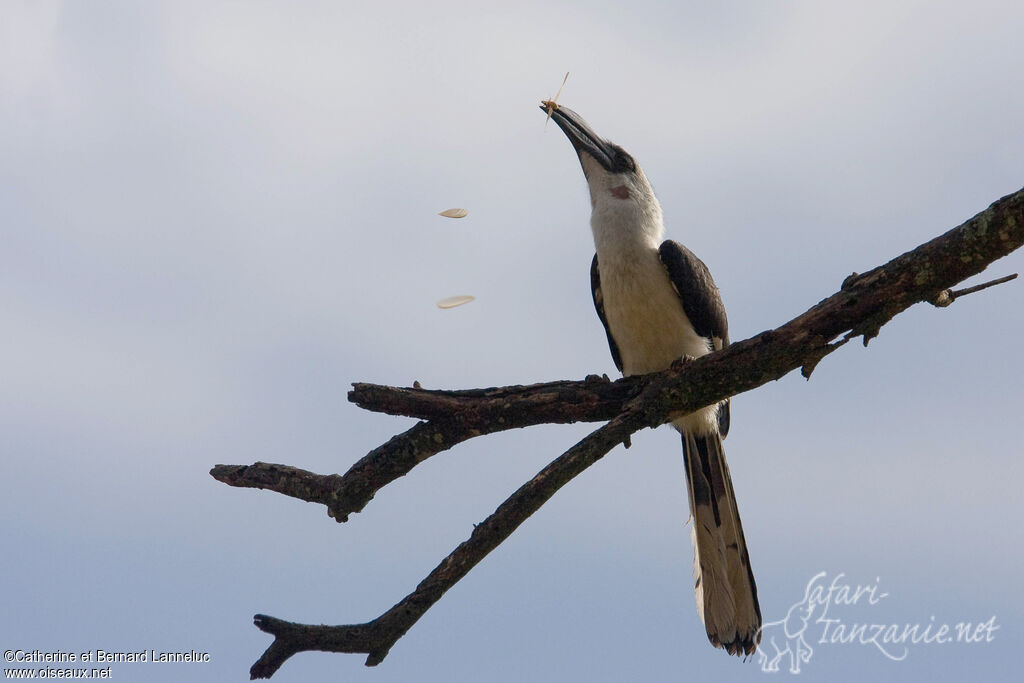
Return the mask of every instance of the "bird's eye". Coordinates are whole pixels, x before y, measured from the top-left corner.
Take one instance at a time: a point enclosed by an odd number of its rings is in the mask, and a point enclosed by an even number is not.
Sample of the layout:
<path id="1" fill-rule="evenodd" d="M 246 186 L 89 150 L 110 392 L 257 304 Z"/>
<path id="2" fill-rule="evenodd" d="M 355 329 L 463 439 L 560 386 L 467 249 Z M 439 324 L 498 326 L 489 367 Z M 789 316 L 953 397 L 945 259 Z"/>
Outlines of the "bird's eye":
<path id="1" fill-rule="evenodd" d="M 621 148 L 616 147 L 614 159 L 613 161 L 614 171 L 618 173 L 629 172 L 634 172 L 636 167 L 634 159 L 626 152 Z"/>

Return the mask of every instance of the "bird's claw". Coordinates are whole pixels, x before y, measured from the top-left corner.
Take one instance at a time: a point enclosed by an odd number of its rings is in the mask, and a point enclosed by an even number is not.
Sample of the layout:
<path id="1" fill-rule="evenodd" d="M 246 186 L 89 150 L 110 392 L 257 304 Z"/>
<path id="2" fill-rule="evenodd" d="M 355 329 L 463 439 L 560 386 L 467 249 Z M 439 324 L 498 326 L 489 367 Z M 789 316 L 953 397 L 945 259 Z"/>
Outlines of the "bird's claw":
<path id="1" fill-rule="evenodd" d="M 671 365 L 671 369 L 678 370 L 693 362 L 695 358 L 691 356 L 685 355 L 673 361 Z"/>

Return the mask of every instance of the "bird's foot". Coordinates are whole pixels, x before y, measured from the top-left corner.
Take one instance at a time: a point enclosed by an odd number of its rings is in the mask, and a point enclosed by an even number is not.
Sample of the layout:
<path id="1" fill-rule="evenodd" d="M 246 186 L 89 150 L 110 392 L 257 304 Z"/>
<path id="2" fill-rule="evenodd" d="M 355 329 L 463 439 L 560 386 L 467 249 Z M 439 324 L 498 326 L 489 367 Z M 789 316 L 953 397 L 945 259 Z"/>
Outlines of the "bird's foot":
<path id="1" fill-rule="evenodd" d="M 695 358 L 691 356 L 685 355 L 673 361 L 670 367 L 674 370 L 678 370 L 693 362 Z"/>

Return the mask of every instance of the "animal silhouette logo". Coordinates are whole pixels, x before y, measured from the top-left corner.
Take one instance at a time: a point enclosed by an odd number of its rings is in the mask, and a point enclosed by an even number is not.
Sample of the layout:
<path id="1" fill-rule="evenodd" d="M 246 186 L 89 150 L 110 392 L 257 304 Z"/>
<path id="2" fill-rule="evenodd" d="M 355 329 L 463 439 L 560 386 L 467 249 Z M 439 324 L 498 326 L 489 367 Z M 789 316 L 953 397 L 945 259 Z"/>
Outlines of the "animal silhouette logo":
<path id="1" fill-rule="evenodd" d="M 823 612 L 827 607 L 812 600 L 813 579 L 807 586 L 804 597 L 801 601 L 790 607 L 785 618 L 763 624 L 760 631 L 760 644 L 757 651 L 758 660 L 763 672 L 777 672 L 784 656 L 789 655 L 789 672 L 795 674 L 800 673 L 801 663 L 808 663 L 814 652 L 804 636 L 812 617 L 817 609 Z"/>

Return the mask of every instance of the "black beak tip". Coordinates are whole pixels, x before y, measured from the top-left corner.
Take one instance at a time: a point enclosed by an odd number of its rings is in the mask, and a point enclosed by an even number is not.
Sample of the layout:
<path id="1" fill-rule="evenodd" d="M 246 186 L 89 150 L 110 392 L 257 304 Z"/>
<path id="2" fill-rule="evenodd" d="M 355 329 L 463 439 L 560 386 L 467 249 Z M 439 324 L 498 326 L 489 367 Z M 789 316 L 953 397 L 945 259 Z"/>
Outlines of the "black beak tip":
<path id="1" fill-rule="evenodd" d="M 559 111 L 559 105 L 553 101 L 549 100 L 542 100 L 539 106 L 540 110 L 544 112 L 548 118 L 556 118 L 555 116 Z"/>

